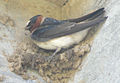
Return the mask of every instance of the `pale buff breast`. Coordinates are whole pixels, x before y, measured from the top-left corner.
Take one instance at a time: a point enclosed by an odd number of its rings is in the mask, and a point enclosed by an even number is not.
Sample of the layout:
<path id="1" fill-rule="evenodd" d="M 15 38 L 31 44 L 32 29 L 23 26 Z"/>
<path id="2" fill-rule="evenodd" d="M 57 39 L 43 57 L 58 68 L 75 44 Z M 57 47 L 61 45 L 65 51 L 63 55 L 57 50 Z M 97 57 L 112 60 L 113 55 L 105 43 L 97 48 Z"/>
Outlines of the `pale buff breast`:
<path id="1" fill-rule="evenodd" d="M 54 50 L 58 48 L 65 48 L 69 47 L 74 44 L 77 44 L 84 39 L 84 38 L 87 34 L 89 29 L 87 29 L 82 31 L 81 31 L 73 34 L 62 37 L 57 38 L 44 42 L 40 42 L 33 40 L 33 42 L 41 48 L 50 50 Z"/>

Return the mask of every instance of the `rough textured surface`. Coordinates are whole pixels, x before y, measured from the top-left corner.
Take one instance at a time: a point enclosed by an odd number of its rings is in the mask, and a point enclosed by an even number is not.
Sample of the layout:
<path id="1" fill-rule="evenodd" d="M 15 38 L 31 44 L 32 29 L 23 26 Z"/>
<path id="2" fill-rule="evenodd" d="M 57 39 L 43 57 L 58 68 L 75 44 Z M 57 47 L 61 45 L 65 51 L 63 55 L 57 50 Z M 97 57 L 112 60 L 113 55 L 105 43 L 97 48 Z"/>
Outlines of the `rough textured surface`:
<path id="1" fill-rule="evenodd" d="M 43 6 L 47 4 L 50 3 L 42 0 L 37 1 L 31 0 L 28 2 L 25 0 L 18 1 L 14 0 L 8 1 L 10 0 L 3 0 L 1 1 L 0 2 L 0 13 L 1 11 L 0 18 L 0 50 L 0 82 L 7 83 L 11 83 L 9 82 L 16 83 L 44 83 L 46 82 L 39 76 L 38 77 L 41 80 L 33 80 L 37 77 L 35 77 L 34 78 L 34 72 L 29 70 L 27 74 L 33 74 L 33 76 L 30 77 L 32 80 L 23 80 L 29 78 L 25 74 L 24 77 L 26 78 L 22 79 L 20 76 L 15 74 L 10 71 L 8 67 L 8 63 L 6 59 L 6 55 L 7 56 L 13 55 L 16 50 L 16 46 L 19 44 L 19 49 L 17 49 L 17 51 L 22 48 L 24 51 L 29 52 L 34 50 L 32 49 L 25 49 L 27 48 L 32 48 L 26 44 L 31 42 L 24 42 L 22 41 L 30 40 L 28 39 L 27 39 L 24 33 L 24 26 L 27 20 L 32 16 L 41 13 L 39 14 L 44 14 L 45 16 L 49 16 L 58 18 L 59 19 L 63 19 L 77 17 L 80 15 L 86 14 L 94 9 L 105 6 L 107 12 L 106 16 L 108 14 L 109 18 L 99 33 L 94 41 L 91 52 L 90 52 L 89 56 L 87 56 L 80 67 L 80 71 L 76 73 L 75 77 L 74 78 L 74 83 L 117 83 L 120 81 L 119 70 L 119 56 L 119 48 L 119 38 L 120 40 L 119 31 L 119 24 L 120 26 L 119 17 L 120 11 L 118 8 L 120 1 L 114 0 L 108 0 L 110 1 L 102 0 L 85 0 L 87 1 L 79 0 L 70 0 L 61 10 L 60 6 L 54 5 L 53 2 L 47 6 Z M 17 64 L 14 65 L 18 65 L 16 70 L 22 67 Z M 41 6 L 39 5 L 40 1 L 44 1 L 43 2 Z M 20 59 L 17 57 L 15 57 L 14 61 L 15 60 Z M 32 54 L 34 54 L 34 52 L 37 52 L 36 48 Z M 70 83 L 73 83 L 73 80 L 71 79 Z M 53 10 L 57 10 L 55 11 L 53 13 Z M 22 44 L 19 43 L 23 42 Z M 92 4 L 97 4 L 95 5 Z M 38 8 L 40 7 L 41 9 Z M 21 61 L 23 60 L 18 60 Z"/>
<path id="2" fill-rule="evenodd" d="M 39 78 L 35 75 L 32 75 L 28 73 L 28 71 L 29 69 L 33 71 L 34 69 L 41 77 L 42 75 L 42 78 L 48 82 L 50 81 L 48 80 L 52 80 L 53 83 L 67 83 L 67 81 L 68 81 L 70 77 L 74 76 L 74 74 L 78 68 L 82 61 L 82 56 L 83 56 L 90 51 L 90 46 L 87 44 L 82 44 L 79 46 L 80 45 L 75 46 L 75 48 L 67 50 L 67 51 L 61 54 L 56 55 L 52 60 L 53 61 L 49 62 L 47 60 L 48 56 L 44 56 L 47 54 L 40 52 L 41 53 L 36 52 L 33 54 L 24 52 L 23 54 L 22 50 L 23 51 L 22 49 L 16 53 L 12 54 L 14 55 L 8 58 L 9 66 L 9 67 L 11 71 L 16 73 L 17 74 L 22 76 L 24 78 L 22 79 L 29 80 L 27 79 L 35 80 Z M 33 50 L 32 52 L 34 52 Z"/>
<path id="3" fill-rule="evenodd" d="M 106 9 L 108 17 L 109 17 L 105 24 L 102 28 L 101 30 L 95 39 L 90 53 L 86 59 L 85 60 L 82 67 L 81 71 L 77 72 L 74 78 L 74 82 L 75 83 L 119 83 L 120 81 L 120 63 L 120 44 L 120 33 L 119 35 L 120 27 L 120 9 L 118 9 L 119 7 L 120 1 L 114 0 L 109 0 L 106 5 Z M 72 83 L 74 83 L 73 82 L 69 82 Z"/>

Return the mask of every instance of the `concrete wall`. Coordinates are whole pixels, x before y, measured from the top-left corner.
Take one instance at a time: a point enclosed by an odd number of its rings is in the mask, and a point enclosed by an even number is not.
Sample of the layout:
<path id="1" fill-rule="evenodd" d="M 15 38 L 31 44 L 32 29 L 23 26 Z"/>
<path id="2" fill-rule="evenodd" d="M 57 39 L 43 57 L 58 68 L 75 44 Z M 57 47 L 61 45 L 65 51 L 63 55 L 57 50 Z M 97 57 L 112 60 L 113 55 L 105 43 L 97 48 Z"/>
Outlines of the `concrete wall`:
<path id="1" fill-rule="evenodd" d="M 55 2 L 55 0 L 51 2 L 47 0 L 19 0 L 1 0 L 0 3 L 0 79 L 4 78 L 3 79 L 3 83 L 11 83 L 9 82 L 16 83 L 36 83 L 36 81 L 26 80 L 24 80 L 19 76 L 11 72 L 8 67 L 8 63 L 5 57 L 5 56 L 9 56 L 13 54 L 16 47 L 19 41 L 24 40 L 24 35 L 23 33 L 25 24 L 29 18 L 37 14 L 41 14 L 45 16 L 54 17 L 58 19 L 65 19 L 70 18 L 77 17 L 81 15 L 86 14 L 89 12 L 104 6 L 107 12 L 106 15 L 109 16 L 109 17 L 97 36 L 96 37 L 93 44 L 91 51 L 87 57 L 85 59 L 82 65 L 82 68 L 80 68 L 80 71 L 76 72 L 76 74 L 73 81 L 71 78 L 70 83 L 119 83 L 120 79 L 119 71 L 120 69 L 120 42 L 119 44 L 120 38 L 119 32 L 120 30 L 120 24 L 119 20 L 120 16 L 120 11 L 119 7 L 120 1 L 116 0 L 69 0 L 69 1 L 66 5 L 62 7 L 63 2 L 60 2 L 61 4 Z M 44 83 L 44 82 L 41 77 L 40 80 Z"/>

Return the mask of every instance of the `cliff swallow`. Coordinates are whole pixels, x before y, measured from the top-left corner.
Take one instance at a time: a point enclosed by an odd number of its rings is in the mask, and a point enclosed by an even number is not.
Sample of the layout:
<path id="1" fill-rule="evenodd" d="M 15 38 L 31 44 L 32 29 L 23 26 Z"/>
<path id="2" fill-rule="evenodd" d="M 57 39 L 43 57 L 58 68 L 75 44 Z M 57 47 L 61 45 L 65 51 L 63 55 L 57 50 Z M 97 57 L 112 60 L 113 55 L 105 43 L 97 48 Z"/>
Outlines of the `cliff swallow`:
<path id="1" fill-rule="evenodd" d="M 105 12 L 104 8 L 100 8 L 102 9 L 99 9 L 89 14 L 79 18 L 63 20 L 57 20 L 53 18 L 45 17 L 44 17 L 41 15 L 37 15 L 31 18 L 30 21 L 28 21 L 26 28 L 27 31 L 28 29 L 31 33 L 31 36 L 30 36 L 34 43 L 40 47 L 41 48 L 49 50 L 56 50 L 52 56 L 52 57 L 57 53 L 63 48 L 67 48 L 75 44 L 77 44 L 85 38 L 88 32 L 92 26 L 94 26 L 106 20 L 108 18 L 103 15 Z"/>

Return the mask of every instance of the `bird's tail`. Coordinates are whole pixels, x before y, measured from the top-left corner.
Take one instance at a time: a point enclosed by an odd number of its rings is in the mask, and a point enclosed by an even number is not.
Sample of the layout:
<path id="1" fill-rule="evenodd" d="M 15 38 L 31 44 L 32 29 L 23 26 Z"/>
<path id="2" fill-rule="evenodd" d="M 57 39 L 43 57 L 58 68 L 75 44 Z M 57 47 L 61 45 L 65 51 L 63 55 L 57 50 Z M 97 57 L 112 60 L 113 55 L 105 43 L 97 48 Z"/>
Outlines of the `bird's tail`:
<path id="1" fill-rule="evenodd" d="M 67 20 L 70 22 L 74 22 L 78 23 L 82 21 L 94 19 L 100 16 L 100 15 L 104 15 L 105 11 L 104 8 L 101 8 L 87 15 L 83 16 L 79 18 L 71 19 Z"/>
<path id="2" fill-rule="evenodd" d="M 60 35 L 60 33 L 55 35 L 54 34 L 54 38 L 56 35 L 58 37 L 59 34 L 59 38 L 61 36 L 73 34 L 73 33 L 81 31 L 89 28 L 94 28 L 91 26 L 94 26 L 100 23 L 105 21 L 108 17 L 106 16 L 107 17 L 102 17 L 100 16 L 92 20 L 86 22 L 78 23 L 72 28 L 68 31 L 66 33 L 66 31 L 61 33 Z"/>

